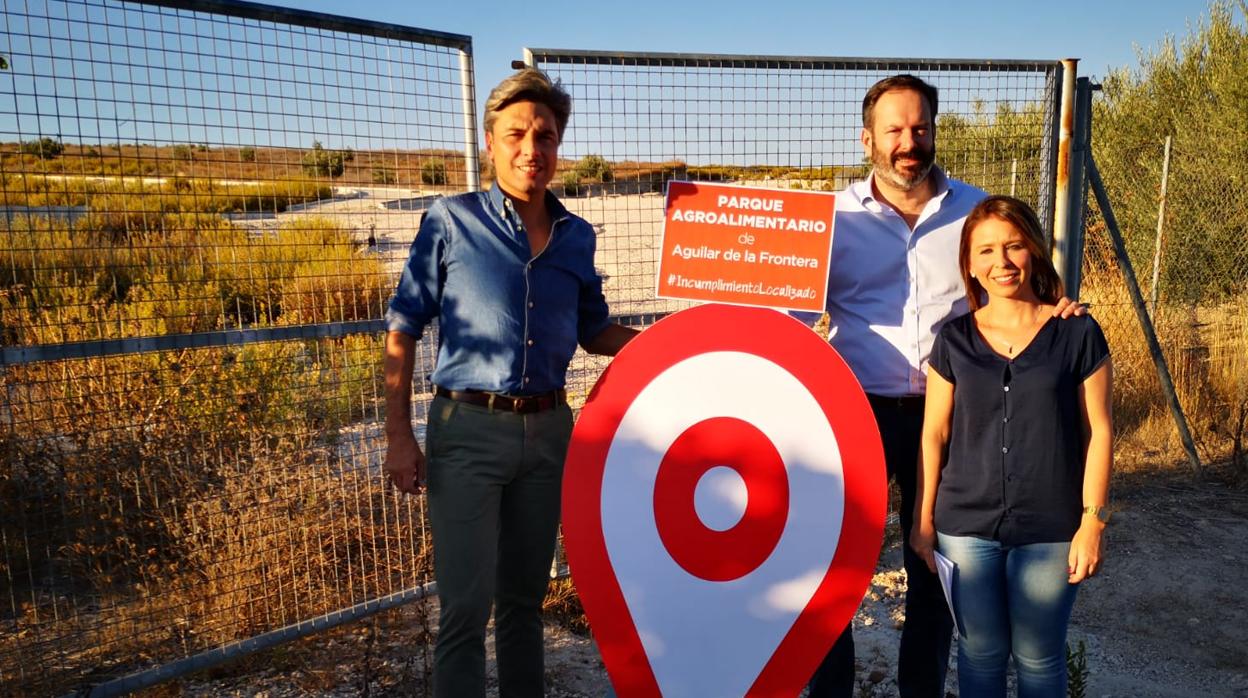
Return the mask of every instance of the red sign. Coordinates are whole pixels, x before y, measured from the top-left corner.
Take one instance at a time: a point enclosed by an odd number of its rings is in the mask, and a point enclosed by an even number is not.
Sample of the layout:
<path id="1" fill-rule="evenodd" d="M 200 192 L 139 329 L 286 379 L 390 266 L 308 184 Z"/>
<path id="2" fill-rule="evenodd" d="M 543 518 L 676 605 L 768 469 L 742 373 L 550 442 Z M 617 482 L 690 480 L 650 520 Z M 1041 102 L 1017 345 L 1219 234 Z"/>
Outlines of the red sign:
<path id="1" fill-rule="evenodd" d="M 578 420 L 568 453 L 563 492 L 565 546 L 572 573 L 615 690 L 621 697 L 673 695 L 740 696 L 796 696 L 857 610 L 874 570 L 881 543 L 886 503 L 886 480 L 881 442 L 868 401 L 848 367 L 828 344 L 795 319 L 771 310 L 706 304 L 665 318 L 630 342 L 600 378 Z"/>
<path id="2" fill-rule="evenodd" d="M 821 312 L 824 308 L 835 208 L 834 193 L 768 189 L 676 181 L 669 183 L 657 284 L 658 297 L 708 301 Z"/>

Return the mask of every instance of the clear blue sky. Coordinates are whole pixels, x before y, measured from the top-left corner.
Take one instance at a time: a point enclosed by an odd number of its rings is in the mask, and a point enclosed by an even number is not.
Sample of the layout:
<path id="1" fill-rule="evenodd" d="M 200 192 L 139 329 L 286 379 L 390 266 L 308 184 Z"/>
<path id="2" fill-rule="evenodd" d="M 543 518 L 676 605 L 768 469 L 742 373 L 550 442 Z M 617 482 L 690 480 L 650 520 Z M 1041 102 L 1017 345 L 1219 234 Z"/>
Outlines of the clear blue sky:
<path id="1" fill-rule="evenodd" d="M 1182 38 L 1208 10 L 1208 0 L 1094 0 L 923 2 L 896 0 L 890 2 L 765 0 L 761 2 L 722 0 L 712 3 L 665 0 L 502 2 L 491 0 L 366 0 L 350 3 L 339 0 L 270 0 L 273 4 L 469 35 L 473 38 L 479 100 L 510 71 L 510 62 L 521 57 L 522 47 L 608 50 L 858 57 L 1032 59 L 1080 58 L 1079 75 L 1102 78 L 1113 68 L 1137 66 L 1137 47 L 1152 49 L 1168 34 Z M 1236 8 L 1237 22 L 1244 19 Z"/>
<path id="2" fill-rule="evenodd" d="M 1102 78 L 1112 69 L 1137 67 L 1139 51 L 1155 50 L 1166 36 L 1185 37 L 1207 14 L 1209 0 L 1095 0 L 923 2 L 895 0 L 889 3 L 774 0 L 704 3 L 667 0 L 503 2 L 486 0 L 268 0 L 296 8 L 468 35 L 473 38 L 479 110 L 488 91 L 509 72 L 524 47 L 565 49 L 839 57 L 1054 60 L 1079 57 L 1081 75 Z M 80 4 L 48 3 L 53 17 L 68 13 L 73 22 L 43 21 L 38 10 L 5 12 L 4 51 L 12 45 L 11 90 L 0 92 L 0 141 L 49 136 L 84 142 L 143 141 L 307 147 L 309 140 L 322 140 L 327 147 L 385 148 L 437 143 L 452 147 L 459 137 L 454 105 L 417 124 L 392 115 L 415 88 L 407 85 L 386 92 L 358 83 L 350 65 L 320 58 L 309 67 L 286 55 L 295 69 L 279 77 L 259 33 L 238 46 L 224 47 L 219 42 L 243 31 L 190 22 L 182 13 L 150 9 L 148 19 L 137 19 L 135 6 L 115 7 L 107 29 L 81 21 L 90 11 Z M 223 104 L 211 89 L 202 93 L 202 71 L 229 73 L 232 82 Z M 69 75 L 95 76 L 93 97 L 85 98 Z M 100 62 L 107 50 L 126 52 L 126 58 Z M 184 49 L 193 35 L 199 43 L 186 52 L 171 51 L 168 41 Z M 589 131 L 582 145 L 600 149 Z M 1238 23 L 1245 20 L 1239 3 L 1232 9 Z M 133 32 L 134 23 L 161 31 Z M 741 156 L 766 160 L 769 153 L 750 153 Z"/>

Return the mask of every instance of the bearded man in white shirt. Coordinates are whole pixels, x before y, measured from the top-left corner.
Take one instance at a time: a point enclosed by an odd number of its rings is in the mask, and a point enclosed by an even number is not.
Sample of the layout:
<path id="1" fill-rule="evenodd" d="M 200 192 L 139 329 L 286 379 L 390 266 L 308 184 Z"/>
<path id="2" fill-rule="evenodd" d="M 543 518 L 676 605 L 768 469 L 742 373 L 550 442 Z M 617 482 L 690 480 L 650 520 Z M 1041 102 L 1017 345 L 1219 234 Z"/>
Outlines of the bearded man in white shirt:
<path id="1" fill-rule="evenodd" d="M 908 586 L 898 664 L 898 687 L 901 697 L 943 697 L 952 623 L 938 579 L 908 544 L 916 494 L 916 478 L 928 358 L 937 333 L 944 322 L 968 311 L 958 260 L 961 229 L 967 214 L 987 193 L 947 176 L 934 162 L 938 89 L 913 75 L 900 74 L 876 82 L 864 97 L 861 142 L 874 167 L 870 176 L 839 193 L 826 307 L 829 317 L 829 342 L 847 362 L 866 391 L 880 429 L 889 477 L 896 480 L 902 496 L 899 516 Z M 847 698 L 854 694 L 854 649 L 851 624 L 843 633 L 812 678 L 809 696 Z M 1067 317 L 1081 307 L 1063 299 L 1056 312 Z"/>

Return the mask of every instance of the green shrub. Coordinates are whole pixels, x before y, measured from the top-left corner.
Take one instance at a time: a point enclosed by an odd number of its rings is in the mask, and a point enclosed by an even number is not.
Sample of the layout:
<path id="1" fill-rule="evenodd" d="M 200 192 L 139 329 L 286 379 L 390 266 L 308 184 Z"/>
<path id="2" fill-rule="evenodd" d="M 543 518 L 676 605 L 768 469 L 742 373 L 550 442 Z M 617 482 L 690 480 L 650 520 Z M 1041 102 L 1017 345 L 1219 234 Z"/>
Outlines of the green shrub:
<path id="1" fill-rule="evenodd" d="M 34 155 L 43 160 L 49 160 L 54 159 L 61 155 L 64 148 L 62 143 L 55 139 L 48 137 L 43 137 L 36 140 L 22 142 L 19 147 L 19 151 L 24 154 Z"/>
<path id="2" fill-rule="evenodd" d="M 306 173 L 312 176 L 336 178 L 344 173 L 347 157 L 343 151 L 335 151 L 325 150 L 319 141 L 314 141 L 311 151 L 304 154 L 301 160 L 302 167 Z"/>
<path id="3" fill-rule="evenodd" d="M 422 164 L 420 175 L 422 183 L 428 185 L 444 185 L 448 184 L 447 168 L 444 160 L 440 159 L 427 160 Z"/>
<path id="4" fill-rule="evenodd" d="M 191 146 L 183 144 L 173 146 L 172 150 L 173 156 L 175 160 L 184 161 L 189 161 L 193 159 L 193 151 Z"/>
<path id="5" fill-rule="evenodd" d="M 581 190 L 580 179 L 576 172 L 572 171 L 564 174 L 561 181 L 564 195 L 570 197 L 575 197 L 579 195 Z"/>
<path id="6" fill-rule="evenodd" d="M 243 162 L 256 162 L 256 151 L 254 147 L 247 146 L 240 149 L 239 154 L 240 160 Z"/>
<path id="7" fill-rule="evenodd" d="M 1068 643 L 1065 650 L 1068 673 L 1068 698 L 1083 698 L 1087 695 L 1088 679 L 1089 672 L 1087 662 L 1086 647 L 1084 642 L 1080 639 L 1077 650 L 1073 650 Z"/>
<path id="8" fill-rule="evenodd" d="M 381 167 L 375 167 L 372 171 L 372 182 L 375 184 L 397 184 L 397 174 L 393 168 Z"/>
<path id="9" fill-rule="evenodd" d="M 613 178 L 613 172 L 610 163 L 600 155 L 591 154 L 582 158 L 575 167 L 574 172 L 580 179 L 595 182 L 611 182 Z"/>

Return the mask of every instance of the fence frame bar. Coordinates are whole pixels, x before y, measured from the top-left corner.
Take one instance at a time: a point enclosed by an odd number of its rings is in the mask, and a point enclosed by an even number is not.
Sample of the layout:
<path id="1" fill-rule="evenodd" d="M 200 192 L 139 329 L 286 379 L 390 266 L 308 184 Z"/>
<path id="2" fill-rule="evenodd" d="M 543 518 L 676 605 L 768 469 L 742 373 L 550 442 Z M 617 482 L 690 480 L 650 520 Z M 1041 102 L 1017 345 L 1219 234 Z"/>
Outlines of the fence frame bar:
<path id="1" fill-rule="evenodd" d="M 313 11 L 274 6 L 238 0 L 124 0 L 136 4 L 180 9 L 200 13 L 252 19 L 277 23 L 365 35 L 382 38 L 411 41 L 471 51 L 472 36 L 363 19 Z"/>
<path id="2" fill-rule="evenodd" d="M 463 113 L 463 123 L 465 143 L 465 167 L 466 189 L 470 192 L 480 191 L 480 173 L 479 150 L 477 138 L 475 93 L 475 77 L 472 51 L 470 42 L 467 47 L 460 48 L 459 54 L 461 85 L 461 102 Z"/>
<path id="3" fill-rule="evenodd" d="M 27 346 L 13 346 L 0 349 L 0 367 L 51 361 L 92 358 L 130 354 L 197 348 L 236 346 L 254 343 L 335 337 L 378 332 L 385 330 L 385 321 L 380 319 L 314 324 L 253 328 L 87 341 Z"/>
<path id="4" fill-rule="evenodd" d="M 436 594 L 436 582 L 429 582 L 423 585 L 359 603 L 353 606 L 207 650 L 185 658 L 163 664 L 67 694 L 64 698 L 88 697 L 92 698 L 118 696 L 153 686 L 183 675 L 215 666 L 254 652 L 270 648 L 289 641 L 301 638 Z"/>
<path id="5" fill-rule="evenodd" d="M 784 68 L 796 66 L 817 69 L 877 69 L 891 65 L 915 65 L 928 69 L 940 69 L 954 71 L 1006 71 L 1056 66 L 1058 62 L 1053 60 L 934 58 L 887 58 L 725 54 L 664 52 L 631 52 L 540 48 L 523 48 L 523 64 L 534 65 L 539 61 L 569 64 L 661 66 L 692 66 L 738 68 Z"/>

